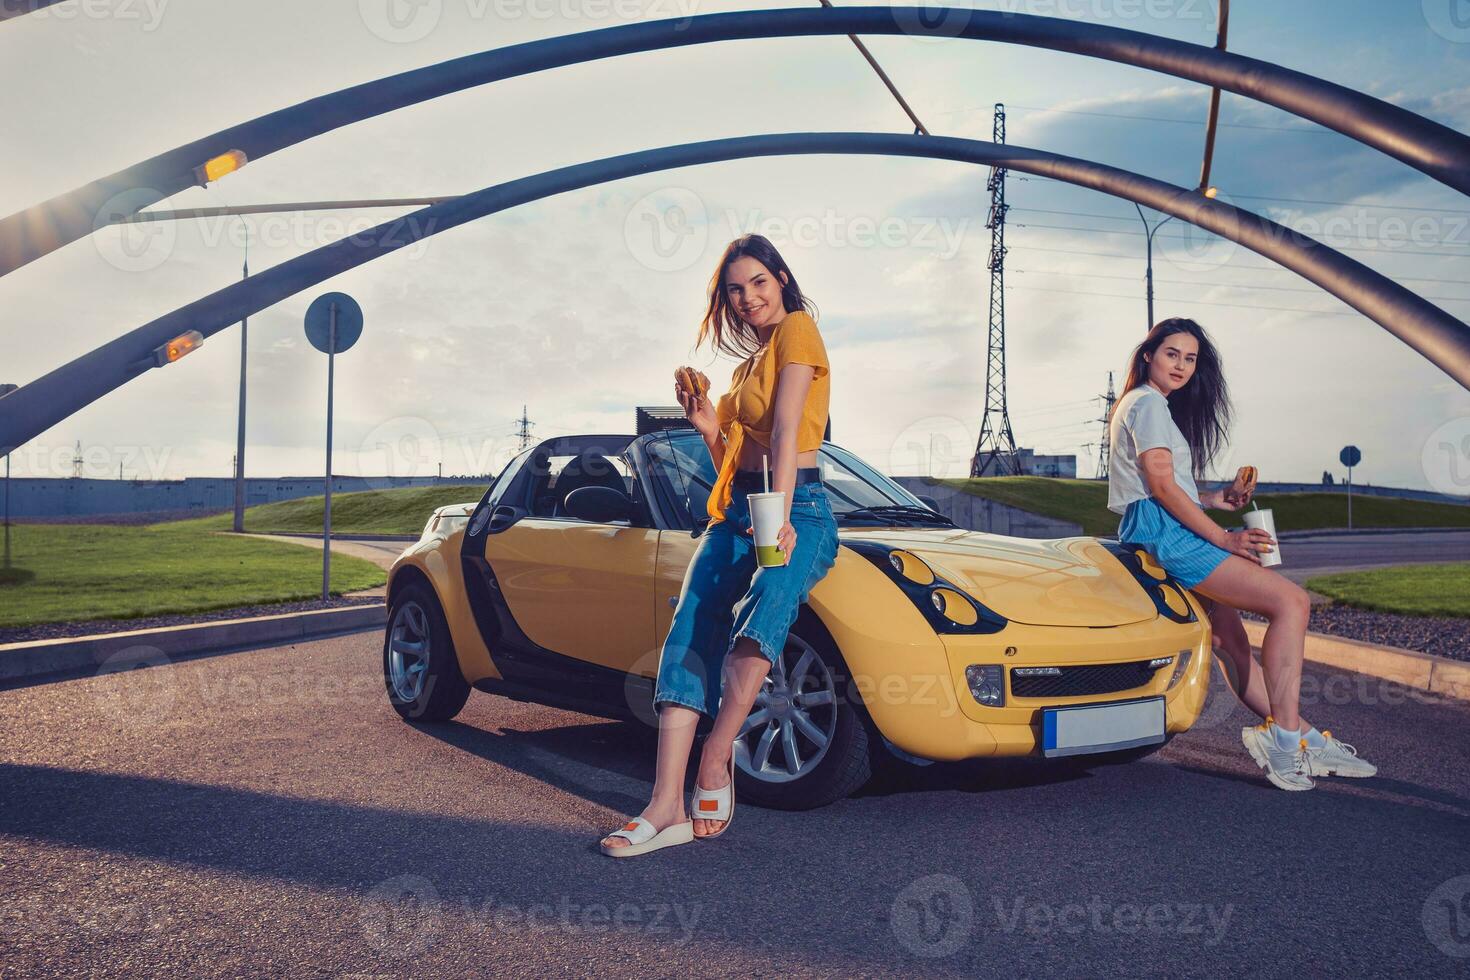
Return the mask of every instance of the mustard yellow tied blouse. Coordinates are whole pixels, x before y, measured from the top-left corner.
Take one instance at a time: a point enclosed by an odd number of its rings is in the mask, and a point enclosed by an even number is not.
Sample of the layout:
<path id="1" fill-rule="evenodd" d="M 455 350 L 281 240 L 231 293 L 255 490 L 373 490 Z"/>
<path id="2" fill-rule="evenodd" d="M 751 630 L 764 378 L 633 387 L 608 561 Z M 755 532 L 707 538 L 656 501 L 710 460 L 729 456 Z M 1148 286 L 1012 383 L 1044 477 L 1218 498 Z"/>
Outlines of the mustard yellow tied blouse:
<path id="1" fill-rule="evenodd" d="M 770 341 L 733 371 L 731 389 L 717 401 L 716 415 L 725 443 L 722 465 L 707 503 L 710 526 L 724 520 L 724 511 L 732 499 L 734 478 L 744 436 L 748 434 L 769 449 L 773 430 L 776 384 L 781 368 L 790 363 L 810 364 L 815 368 L 797 433 L 797 452 L 820 448 L 829 415 L 830 386 L 829 365 L 824 344 L 814 320 L 803 310 L 788 312 L 778 324 Z"/>

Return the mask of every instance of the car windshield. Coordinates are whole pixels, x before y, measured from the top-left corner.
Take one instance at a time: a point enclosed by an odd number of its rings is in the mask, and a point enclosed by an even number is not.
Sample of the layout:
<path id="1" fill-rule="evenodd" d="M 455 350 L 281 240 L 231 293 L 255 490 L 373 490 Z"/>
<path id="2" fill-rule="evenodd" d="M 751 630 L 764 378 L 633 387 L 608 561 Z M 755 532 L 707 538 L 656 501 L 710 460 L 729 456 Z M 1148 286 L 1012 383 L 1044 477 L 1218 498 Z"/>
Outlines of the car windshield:
<path id="1" fill-rule="evenodd" d="M 899 524 L 917 522 L 950 525 L 949 519 L 933 513 L 915 496 L 854 455 L 830 443 L 823 443 L 818 454 L 818 466 L 834 515 L 840 523 Z M 647 452 L 653 466 L 655 480 L 684 528 L 692 528 L 696 517 L 702 523 L 706 519 L 706 505 L 716 474 L 708 448 L 698 433 L 691 430 L 664 431 L 648 443 Z M 931 516 L 910 512 L 906 508 L 917 508 Z"/>

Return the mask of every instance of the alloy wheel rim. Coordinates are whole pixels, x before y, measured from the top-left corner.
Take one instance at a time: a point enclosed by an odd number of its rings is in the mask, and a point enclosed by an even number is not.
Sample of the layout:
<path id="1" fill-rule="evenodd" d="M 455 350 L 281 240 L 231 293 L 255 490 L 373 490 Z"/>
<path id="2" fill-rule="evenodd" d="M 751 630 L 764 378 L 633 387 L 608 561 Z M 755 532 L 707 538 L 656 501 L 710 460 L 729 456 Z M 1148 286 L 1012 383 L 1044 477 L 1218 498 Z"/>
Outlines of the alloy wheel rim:
<path id="1" fill-rule="evenodd" d="M 772 783 L 792 782 L 810 774 L 824 758 L 834 736 L 837 716 L 834 681 L 828 668 L 814 648 L 794 635 L 788 635 L 787 644 L 770 670 L 734 743 L 735 764 L 754 779 Z"/>
<path id="2" fill-rule="evenodd" d="M 403 702 L 414 702 L 422 691 L 430 657 L 430 633 L 426 613 L 420 604 L 409 601 L 399 609 L 390 632 L 389 647 L 389 680 L 396 698 Z"/>

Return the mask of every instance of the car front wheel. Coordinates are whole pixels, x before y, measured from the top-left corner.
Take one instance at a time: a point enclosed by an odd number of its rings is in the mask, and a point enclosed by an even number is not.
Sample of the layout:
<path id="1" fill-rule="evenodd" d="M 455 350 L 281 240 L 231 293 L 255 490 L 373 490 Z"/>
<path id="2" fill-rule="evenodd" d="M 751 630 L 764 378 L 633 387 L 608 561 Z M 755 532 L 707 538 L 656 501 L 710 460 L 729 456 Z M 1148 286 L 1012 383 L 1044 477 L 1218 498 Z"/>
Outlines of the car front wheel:
<path id="1" fill-rule="evenodd" d="M 436 722 L 453 718 L 466 703 L 470 689 L 460 670 L 448 628 L 436 596 L 424 582 L 412 582 L 397 593 L 390 608 L 383 650 L 383 673 L 389 701 L 400 716 L 409 721 Z"/>
<path id="2" fill-rule="evenodd" d="M 825 632 L 802 616 L 789 632 L 783 651 L 768 674 L 734 745 L 738 799 L 777 809 L 798 810 L 817 808 L 848 796 L 867 781 L 871 775 L 868 733 L 860 713 L 863 709 L 847 696 L 852 687 L 845 662 Z"/>

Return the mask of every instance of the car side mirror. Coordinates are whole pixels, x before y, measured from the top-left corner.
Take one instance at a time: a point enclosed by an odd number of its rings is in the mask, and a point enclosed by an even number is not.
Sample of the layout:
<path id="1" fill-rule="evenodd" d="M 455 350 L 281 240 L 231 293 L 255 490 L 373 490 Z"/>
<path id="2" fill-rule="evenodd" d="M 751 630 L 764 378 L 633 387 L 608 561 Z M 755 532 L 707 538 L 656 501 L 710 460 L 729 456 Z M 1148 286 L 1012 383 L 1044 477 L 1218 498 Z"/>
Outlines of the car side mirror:
<path id="1" fill-rule="evenodd" d="M 926 506 L 935 511 L 942 513 L 939 505 L 936 499 L 930 496 L 916 494 L 915 496 Z"/>
<path id="2" fill-rule="evenodd" d="M 602 486 L 583 486 L 568 492 L 563 505 L 566 513 L 576 518 L 596 523 L 606 523 L 624 519 L 631 520 L 634 507 L 632 499 L 625 493 L 614 488 Z"/>

